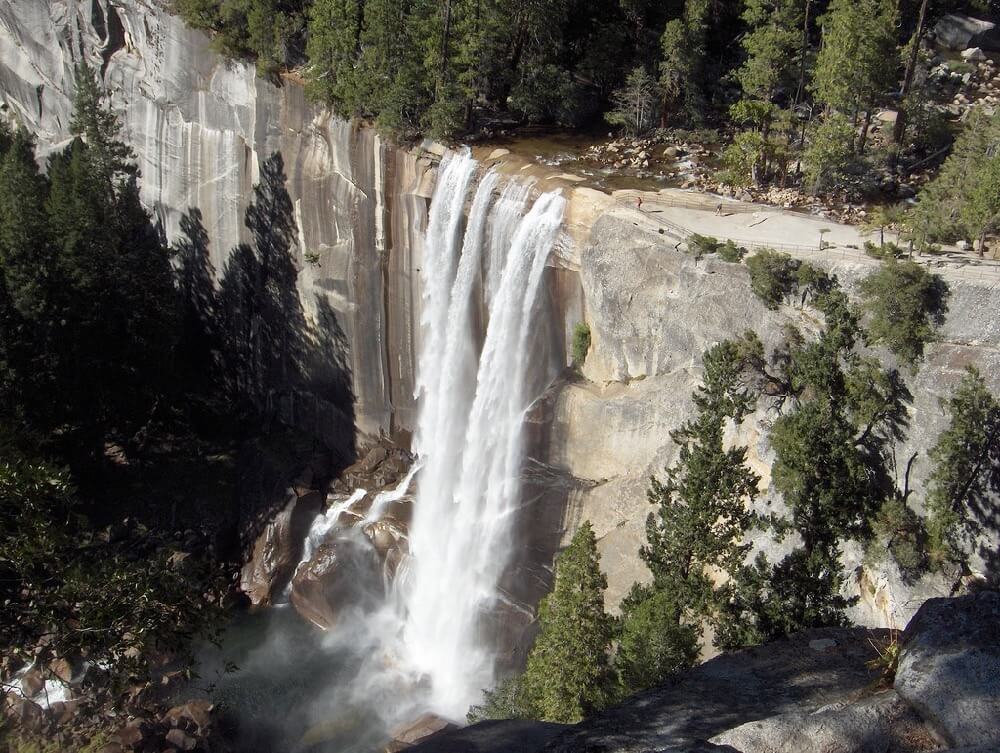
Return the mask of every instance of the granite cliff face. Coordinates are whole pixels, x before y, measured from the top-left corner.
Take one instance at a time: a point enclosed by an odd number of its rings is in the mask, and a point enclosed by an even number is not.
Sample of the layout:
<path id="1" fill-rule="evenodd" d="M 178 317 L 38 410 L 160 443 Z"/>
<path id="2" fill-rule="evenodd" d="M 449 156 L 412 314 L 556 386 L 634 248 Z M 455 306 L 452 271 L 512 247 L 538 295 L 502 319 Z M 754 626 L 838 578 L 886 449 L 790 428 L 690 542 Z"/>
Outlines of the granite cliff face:
<path id="1" fill-rule="evenodd" d="M 35 132 L 44 151 L 65 143 L 70 118 L 73 64 L 83 58 L 100 71 L 142 172 L 143 197 L 172 240 L 182 236 L 182 221 L 196 207 L 210 243 L 210 259 L 220 275 L 233 248 L 250 239 L 244 213 L 268 156 L 280 151 L 294 210 L 298 299 L 313 330 L 330 336 L 329 352 L 315 362 L 306 400 L 281 407 L 321 431 L 346 418 L 324 400 L 324 384 L 346 371 L 353 392 L 358 445 L 385 434 L 406 442 L 415 422 L 413 397 L 422 239 L 439 148 L 403 149 L 384 142 L 374 131 L 350 125 L 305 102 L 301 87 L 290 79 L 277 86 L 257 78 L 252 67 L 217 57 L 203 34 L 189 30 L 158 0 L 0 0 L 0 91 L 4 114 Z M 550 261 L 537 336 L 546 342 L 546 362 L 566 363 L 566 333 L 582 318 L 590 324 L 594 341 L 580 379 L 560 380 L 550 385 L 530 416 L 525 525 L 517 561 L 528 563 L 538 595 L 547 588 L 546 562 L 582 519 L 591 519 L 599 538 L 612 608 L 645 571 L 637 556 L 648 506 L 644 497 L 649 477 L 674 460 L 676 452 L 668 433 L 691 414 L 690 394 L 700 380 L 700 354 L 713 343 L 752 327 L 770 348 L 777 344 L 787 321 L 809 331 L 819 326 L 815 317 L 793 306 L 770 312 L 751 293 L 746 268 L 711 258 L 697 261 L 675 249 L 677 239 L 609 197 L 532 166 L 542 190 L 562 184 L 568 196 L 567 239 Z M 1000 292 L 991 281 L 954 278 L 946 326 L 918 372 L 908 379 L 913 396 L 908 437 L 896 450 L 901 476 L 910 455 L 917 453 L 910 480 L 918 510 L 928 469 L 927 451 L 948 420 L 939 404 L 972 362 L 1000 392 Z M 862 624 L 902 626 L 925 598 L 947 592 L 952 584 L 935 578 L 906 586 L 890 564 L 863 568 L 861 547 L 847 547 L 844 566 L 854 574 L 852 589 L 862 597 L 854 616 Z M 748 446 L 754 468 L 762 477 L 762 506 L 781 507 L 767 487 L 772 456 L 766 435 L 774 413 L 766 402 L 730 435 Z M 851 288 L 874 262 L 826 264 Z M 479 160 L 519 174 L 523 165 L 484 149 Z"/>
<path id="2" fill-rule="evenodd" d="M 344 359 L 352 377 L 357 428 L 362 437 L 406 431 L 412 427 L 413 361 L 413 270 L 419 266 L 419 241 L 426 214 L 428 161 L 384 143 L 374 131 L 356 128 L 308 105 L 298 84 L 273 85 L 256 77 L 253 66 L 224 60 L 211 51 L 208 39 L 168 13 L 163 0 L 53 0 L 49 2 L 0 2 L 0 89 L 5 113 L 37 134 L 42 154 L 66 142 L 72 109 L 73 66 L 82 59 L 101 72 L 113 109 L 119 114 L 125 138 L 134 148 L 142 177 L 142 198 L 161 222 L 171 241 L 180 238 L 182 217 L 196 207 L 210 242 L 209 257 L 217 275 L 221 275 L 232 248 L 251 239 L 244 215 L 266 159 L 275 152 L 282 154 L 297 232 L 298 291 L 303 309 L 313 326 L 342 328 L 341 353 L 330 353 L 329 365 Z M 334 378 L 321 372 L 314 375 L 317 383 Z M 315 420 L 334 420 L 318 411 Z"/>

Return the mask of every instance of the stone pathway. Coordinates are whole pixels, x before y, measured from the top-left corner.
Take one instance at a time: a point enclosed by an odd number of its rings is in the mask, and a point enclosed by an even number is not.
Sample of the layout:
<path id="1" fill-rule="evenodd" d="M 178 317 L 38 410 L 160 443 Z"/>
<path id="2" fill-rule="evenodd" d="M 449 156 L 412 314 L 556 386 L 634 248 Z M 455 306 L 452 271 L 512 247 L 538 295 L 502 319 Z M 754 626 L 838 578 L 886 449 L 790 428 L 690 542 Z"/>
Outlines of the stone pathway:
<path id="1" fill-rule="evenodd" d="M 864 252 L 864 242 L 877 239 L 877 233 L 866 233 L 858 226 L 842 224 L 823 218 L 766 206 L 749 204 L 679 189 L 666 189 L 657 193 L 628 190 L 616 191 L 612 195 L 623 211 L 644 219 L 679 240 L 693 232 L 735 242 L 751 250 L 770 247 L 804 260 L 820 259 L 872 266 L 881 263 Z M 913 259 L 946 279 L 980 281 L 991 286 L 1000 284 L 1000 262 L 988 259 L 981 260 L 973 254 L 951 247 L 942 255 L 920 255 Z M 895 234 L 886 231 L 886 241 L 896 240 Z"/>

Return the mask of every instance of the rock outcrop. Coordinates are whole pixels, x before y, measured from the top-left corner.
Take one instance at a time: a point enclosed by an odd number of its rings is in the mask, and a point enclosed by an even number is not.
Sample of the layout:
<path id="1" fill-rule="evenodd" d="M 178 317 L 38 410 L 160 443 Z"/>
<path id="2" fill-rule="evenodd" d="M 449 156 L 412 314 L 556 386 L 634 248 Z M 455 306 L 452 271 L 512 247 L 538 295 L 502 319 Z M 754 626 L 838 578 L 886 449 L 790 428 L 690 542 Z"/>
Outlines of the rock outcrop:
<path id="1" fill-rule="evenodd" d="M 921 753 L 954 747 L 954 752 L 995 750 L 1000 743 L 1000 688 L 997 667 L 1000 594 L 990 592 L 973 596 L 929 601 L 906 628 L 894 688 L 883 685 L 877 661 L 878 647 L 889 645 L 896 637 L 888 631 L 834 628 L 805 632 L 763 646 L 717 657 L 670 681 L 569 727 L 519 720 L 484 722 L 456 732 L 444 732 L 411 749 L 415 753 L 637 753 L 641 752 L 680 753 Z"/>
<path id="2" fill-rule="evenodd" d="M 620 208 L 601 213 L 580 252 L 580 278 L 592 342 L 581 380 L 568 380 L 552 398 L 551 419 L 542 453 L 535 459 L 551 472 L 552 498 L 566 497 L 564 518 L 565 544 L 579 521 L 590 519 L 598 536 L 603 568 L 608 575 L 607 605 L 614 609 L 633 583 L 649 576 L 636 554 L 644 539 L 644 521 L 650 509 L 645 495 L 650 475 L 659 474 L 676 459 L 677 450 L 668 433 L 694 414 L 690 396 L 701 380 L 701 354 L 714 343 L 753 329 L 770 352 L 781 340 L 788 323 L 807 333 L 816 331 L 821 319 L 813 312 L 789 304 L 771 312 L 753 294 L 746 265 L 727 263 L 711 255 L 699 260 L 676 249 L 676 242 L 637 212 Z M 977 366 L 994 392 L 1000 394 L 1000 325 L 992 313 L 1000 304 L 1000 291 L 990 278 L 974 279 L 938 269 L 950 285 L 949 311 L 937 341 L 929 346 L 917 372 L 904 374 L 912 396 L 904 439 L 894 447 L 900 484 L 909 458 L 915 457 L 909 475 L 910 505 L 923 513 L 925 482 L 932 467 L 927 453 L 949 421 L 942 405 L 969 364 Z M 925 598 L 947 595 L 954 583 L 935 574 L 915 583 L 904 581 L 891 561 L 868 562 L 860 545 L 845 547 L 844 567 L 850 576 L 850 596 L 861 597 L 850 616 L 861 625 L 903 627 Z M 765 397 L 739 428 L 729 427 L 727 441 L 748 446 L 748 463 L 761 476 L 759 512 L 780 513 L 785 508 L 769 482 L 773 454 L 767 437 L 776 412 Z M 875 268 L 876 260 L 850 261 L 817 255 L 812 261 L 836 275 L 849 292 L 855 293 L 860 279 Z M 983 534 L 971 553 L 973 571 L 989 577 L 989 557 L 1000 541 L 996 519 L 984 521 Z M 772 558 L 783 556 L 784 547 L 759 534 L 753 544 Z M 879 350 L 877 354 L 891 364 L 891 355 Z"/>
<path id="3" fill-rule="evenodd" d="M 956 599 L 931 599 L 922 606 L 908 626 L 901 640 L 902 648 L 895 680 L 895 688 L 900 697 L 919 712 L 943 740 L 955 747 L 981 745 L 1000 746 L 1000 592 L 985 592 Z"/>

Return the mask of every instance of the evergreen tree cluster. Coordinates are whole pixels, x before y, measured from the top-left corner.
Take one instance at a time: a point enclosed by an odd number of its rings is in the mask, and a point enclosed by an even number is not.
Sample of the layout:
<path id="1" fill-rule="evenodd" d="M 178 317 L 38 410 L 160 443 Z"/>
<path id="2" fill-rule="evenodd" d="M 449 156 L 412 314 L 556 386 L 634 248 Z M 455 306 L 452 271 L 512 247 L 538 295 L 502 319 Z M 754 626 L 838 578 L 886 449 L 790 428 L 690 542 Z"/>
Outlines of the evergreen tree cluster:
<path id="1" fill-rule="evenodd" d="M 260 72 L 271 75 L 294 69 L 305 79 L 308 94 L 344 117 L 360 117 L 404 138 L 425 132 L 439 138 L 525 122 L 577 126 L 606 121 L 632 136 L 659 127 L 722 128 L 727 138 L 721 178 L 732 185 L 795 184 L 810 192 L 874 190 L 877 169 L 933 158 L 951 137 L 928 75 L 930 59 L 921 49 L 937 17 L 966 7 L 955 0 L 746 0 L 736 3 L 677 0 L 402 0 L 174 0 L 173 7 L 190 25 L 210 31 L 217 49 L 230 56 L 256 59 Z M 925 204 L 947 215 L 946 223 L 935 222 L 932 236 L 957 225 L 972 239 L 993 231 L 1000 215 L 1000 199 L 989 158 L 976 164 L 977 180 L 963 180 L 963 197 L 943 184 Z M 882 107 L 897 111 L 896 121 L 874 149 L 870 137 L 875 116 Z M 982 152 L 983 129 L 972 123 L 956 153 Z"/>
<path id="2" fill-rule="evenodd" d="M 131 437 L 147 419 L 158 397 L 168 390 L 177 330 L 178 301 L 167 246 L 139 200 L 137 178 L 128 149 L 119 141 L 117 121 L 100 106 L 100 91 L 89 69 L 81 68 L 77 74 L 77 101 L 72 127 L 78 138 L 51 158 L 45 175 L 38 168 L 32 139 L 22 130 L 0 134 L 0 319 L 0 406 L 5 424 L 23 427 L 36 437 L 54 437 L 89 454 L 97 453 L 109 432 Z"/>

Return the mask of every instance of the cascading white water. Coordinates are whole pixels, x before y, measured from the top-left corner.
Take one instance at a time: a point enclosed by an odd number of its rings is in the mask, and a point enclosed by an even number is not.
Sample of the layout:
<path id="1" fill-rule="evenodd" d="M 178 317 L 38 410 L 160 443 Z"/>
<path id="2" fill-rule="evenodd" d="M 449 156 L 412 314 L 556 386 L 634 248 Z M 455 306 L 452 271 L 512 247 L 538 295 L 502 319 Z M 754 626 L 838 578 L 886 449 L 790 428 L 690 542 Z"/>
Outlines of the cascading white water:
<path id="1" fill-rule="evenodd" d="M 491 218 L 491 236 L 486 238 L 488 210 L 499 178 L 489 172 L 478 185 L 463 241 L 459 236 L 463 210 L 476 164 L 467 151 L 444 158 L 432 203 L 423 263 L 422 336 L 417 375 L 419 411 L 414 447 L 422 463 L 409 539 L 412 559 L 399 585 L 405 612 L 403 630 L 405 660 L 418 672 L 429 677 L 432 710 L 459 719 L 493 678 L 493 654 L 480 635 L 481 616 L 496 604 L 498 582 L 509 560 L 512 514 L 518 503 L 522 424 L 532 398 L 525 387 L 532 314 L 548 255 L 559 234 L 566 201 L 557 193 L 541 194 L 527 214 L 519 217 L 529 189 L 520 185 L 505 191 Z M 495 275 L 484 344 L 478 360 L 472 329 L 472 293 L 483 266 L 482 254 L 488 239 L 487 285 Z"/>
<path id="2" fill-rule="evenodd" d="M 499 289 L 507 252 L 510 246 L 514 233 L 525 210 L 533 182 L 509 181 L 492 209 L 489 220 L 489 249 L 486 261 L 484 291 L 487 306 L 491 305 Z"/>

